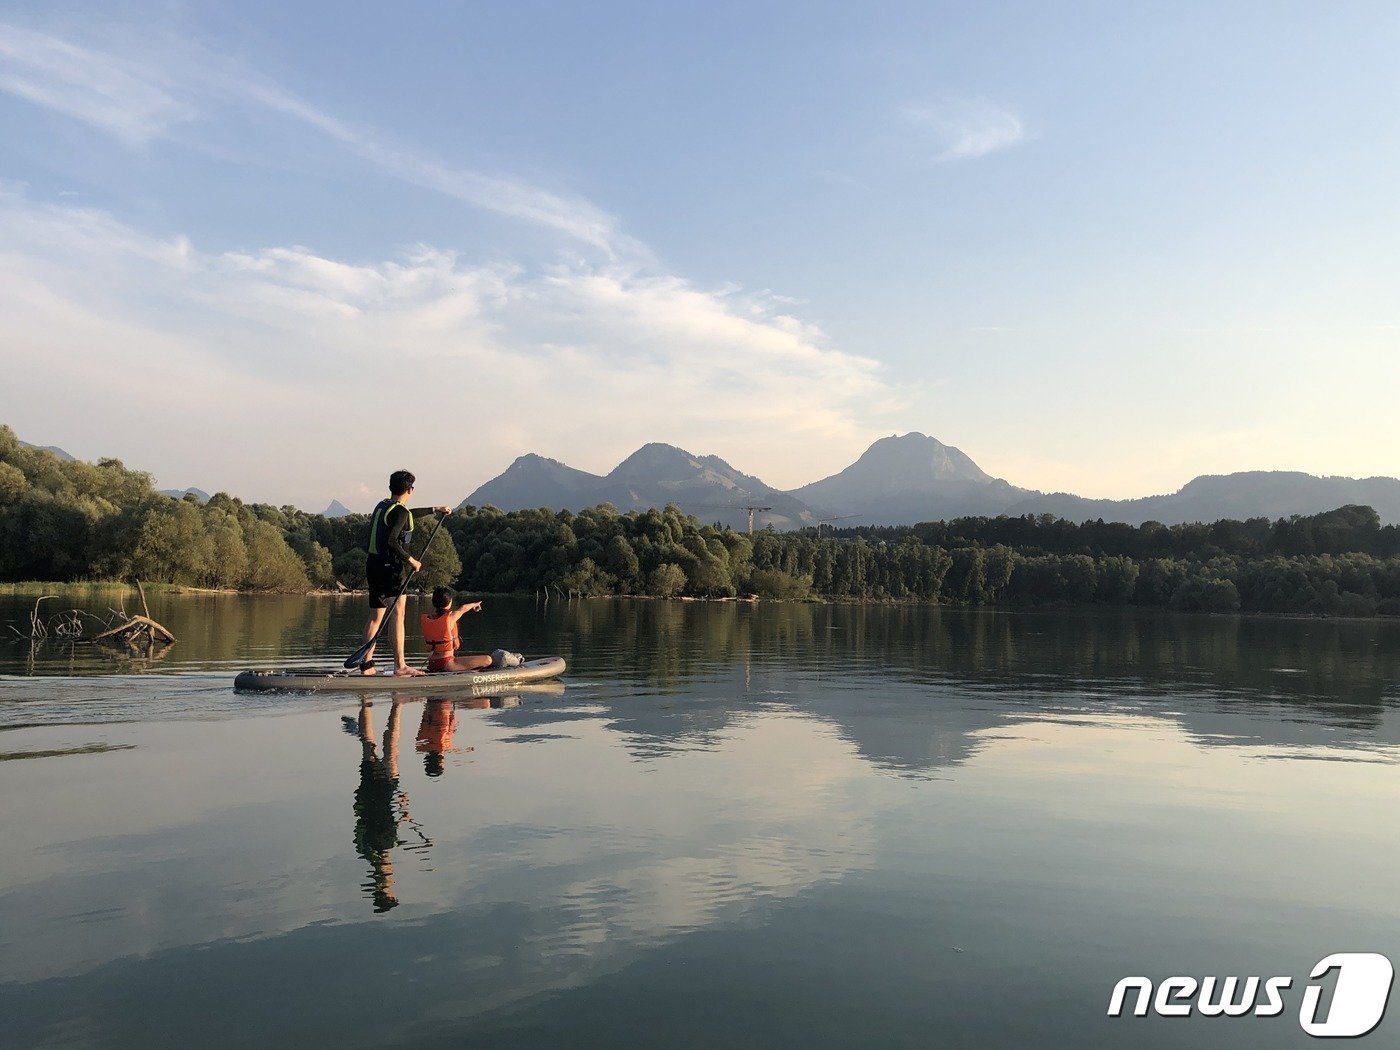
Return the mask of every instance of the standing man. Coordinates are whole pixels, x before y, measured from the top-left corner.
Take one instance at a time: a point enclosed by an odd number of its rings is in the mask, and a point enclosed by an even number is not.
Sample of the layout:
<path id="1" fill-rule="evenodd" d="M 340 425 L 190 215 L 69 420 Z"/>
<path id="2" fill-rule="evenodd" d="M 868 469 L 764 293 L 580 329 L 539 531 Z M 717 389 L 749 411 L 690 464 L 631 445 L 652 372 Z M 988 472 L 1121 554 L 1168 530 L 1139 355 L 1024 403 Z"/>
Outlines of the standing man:
<path id="1" fill-rule="evenodd" d="M 389 485 L 391 496 L 378 504 L 371 517 L 366 570 L 371 613 L 363 638 L 367 643 L 377 635 L 389 604 L 394 606 L 392 630 L 396 676 L 421 676 L 424 671 L 409 666 L 405 658 L 404 601 L 396 600 L 407 580 L 410 569 L 416 573 L 422 564 L 411 555 L 409 548 L 416 514 L 450 514 L 451 507 L 439 506 L 410 509 L 407 504 L 417 478 L 408 470 L 399 470 L 390 475 Z M 362 661 L 359 671 L 366 675 L 377 674 L 373 658 L 375 648 L 371 644 Z"/>

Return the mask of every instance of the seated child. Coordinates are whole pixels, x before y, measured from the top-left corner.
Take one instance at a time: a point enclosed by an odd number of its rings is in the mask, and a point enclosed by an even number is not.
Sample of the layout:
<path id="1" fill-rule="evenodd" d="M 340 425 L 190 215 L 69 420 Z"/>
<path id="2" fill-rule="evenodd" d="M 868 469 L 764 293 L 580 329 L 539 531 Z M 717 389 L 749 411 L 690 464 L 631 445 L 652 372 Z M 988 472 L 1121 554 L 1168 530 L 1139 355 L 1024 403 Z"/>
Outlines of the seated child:
<path id="1" fill-rule="evenodd" d="M 420 615 L 420 626 L 430 650 L 428 668 L 430 672 L 483 670 L 492 667 L 492 657 L 488 655 L 473 655 L 458 659 L 455 654 L 460 645 L 457 622 L 464 613 L 481 611 L 481 602 L 469 602 L 454 610 L 452 593 L 447 587 L 434 588 L 432 599 L 436 612 L 432 615 L 424 614 Z"/>

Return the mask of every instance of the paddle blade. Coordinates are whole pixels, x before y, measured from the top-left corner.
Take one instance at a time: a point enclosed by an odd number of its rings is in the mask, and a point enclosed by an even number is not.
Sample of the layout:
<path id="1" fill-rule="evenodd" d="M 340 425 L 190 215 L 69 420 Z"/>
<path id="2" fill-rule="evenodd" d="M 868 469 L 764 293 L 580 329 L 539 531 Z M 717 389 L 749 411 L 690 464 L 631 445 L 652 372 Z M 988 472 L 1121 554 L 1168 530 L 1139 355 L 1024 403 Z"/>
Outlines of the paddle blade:
<path id="1" fill-rule="evenodd" d="M 343 666 L 348 669 L 354 668 L 358 666 L 374 643 L 374 641 L 365 643 L 348 658 L 345 660 Z"/>

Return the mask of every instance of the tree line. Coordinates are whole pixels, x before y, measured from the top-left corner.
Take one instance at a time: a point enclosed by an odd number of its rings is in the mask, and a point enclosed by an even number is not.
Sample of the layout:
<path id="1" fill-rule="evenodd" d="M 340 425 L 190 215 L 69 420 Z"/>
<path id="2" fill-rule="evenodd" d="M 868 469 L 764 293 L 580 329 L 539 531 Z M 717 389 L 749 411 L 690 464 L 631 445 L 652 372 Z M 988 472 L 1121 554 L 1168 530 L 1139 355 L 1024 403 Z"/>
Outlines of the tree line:
<path id="1" fill-rule="evenodd" d="M 902 527 L 745 534 L 684 515 L 676 506 L 624 514 L 605 504 L 581 512 L 463 507 L 445 518 L 432 545 L 422 552 L 438 521 L 421 521 L 413 539 L 425 566 L 414 581 L 421 588 L 447 584 L 465 591 L 559 595 L 624 595 L 914 601 L 958 605 L 1142 605 L 1186 610 L 1361 615 L 1400 614 L 1400 529 L 1382 525 L 1372 508 L 1351 506 L 1317 515 L 1171 526 L 1069 521 L 1051 516 L 971 517 Z M 107 458 L 90 465 L 22 446 L 8 427 L 0 426 L 0 580 L 138 579 L 210 587 L 293 592 L 363 584 L 367 515 L 328 518 L 289 507 L 248 504 L 221 492 L 202 504 L 192 496 L 176 500 L 157 491 L 149 475 Z"/>

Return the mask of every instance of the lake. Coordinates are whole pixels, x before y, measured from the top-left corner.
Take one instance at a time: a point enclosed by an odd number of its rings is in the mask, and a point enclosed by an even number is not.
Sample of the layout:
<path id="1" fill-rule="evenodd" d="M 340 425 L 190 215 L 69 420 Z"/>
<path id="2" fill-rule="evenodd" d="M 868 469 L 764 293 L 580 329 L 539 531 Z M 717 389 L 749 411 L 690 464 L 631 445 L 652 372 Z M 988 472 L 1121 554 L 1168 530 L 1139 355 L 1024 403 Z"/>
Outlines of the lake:
<path id="1" fill-rule="evenodd" d="M 466 652 L 502 647 L 569 660 L 563 687 L 484 698 L 441 699 L 233 693 L 232 676 L 243 667 L 334 665 L 357 646 L 363 599 L 155 595 L 150 610 L 179 640 L 153 660 L 87 645 L 0 643 L 0 1012 L 6 1045 L 55 1047 L 504 1045 L 538 1047 L 1304 1046 L 1314 1043 L 1298 1022 L 1307 985 L 1319 984 L 1324 1020 L 1338 971 L 1310 983 L 1311 968 L 1334 952 L 1399 954 L 1400 623 L 1192 616 L 1116 611 L 1030 613 L 916 607 L 488 599 L 483 614 L 462 620 Z M 1120 978 L 1289 977 L 1278 1016 L 1133 1016 L 1107 1016 Z M 33 600 L 0 597 L 0 621 L 26 621 Z M 113 599 L 96 594 L 44 603 L 102 612 Z M 1368 1041 L 1394 1046 L 1400 1017 L 1388 1018 Z"/>

